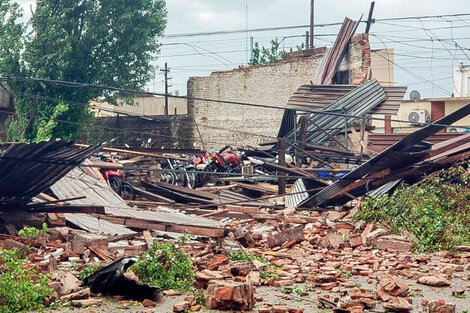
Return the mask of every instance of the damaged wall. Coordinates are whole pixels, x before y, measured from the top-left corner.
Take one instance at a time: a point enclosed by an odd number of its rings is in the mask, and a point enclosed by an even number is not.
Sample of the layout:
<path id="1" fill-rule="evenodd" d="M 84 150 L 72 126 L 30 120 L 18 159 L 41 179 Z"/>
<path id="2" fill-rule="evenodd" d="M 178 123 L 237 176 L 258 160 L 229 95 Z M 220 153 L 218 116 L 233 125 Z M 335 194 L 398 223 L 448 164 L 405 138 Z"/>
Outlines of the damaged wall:
<path id="1" fill-rule="evenodd" d="M 159 117 L 154 117 L 150 120 L 137 117 L 125 116 L 94 118 L 90 124 L 82 131 L 81 140 L 91 144 L 104 142 L 116 138 L 112 145 L 122 147 L 126 144 L 132 147 L 140 147 L 143 141 L 146 142 L 149 138 L 153 141 L 158 140 L 155 147 L 162 148 L 192 148 L 192 144 L 193 140 L 192 135 L 193 130 L 191 120 L 187 114 L 168 117 L 163 116 Z"/>
<path id="2" fill-rule="evenodd" d="M 295 55 L 273 64 L 251 66 L 222 72 L 215 72 L 206 77 L 191 77 L 188 82 L 188 93 L 189 97 L 243 102 L 284 108 L 289 98 L 301 85 L 310 83 L 321 60 L 324 49 L 316 49 L 316 53 L 310 56 L 295 51 Z M 266 109 L 254 107 L 226 104 L 204 101 L 190 100 L 188 104 L 188 112 L 198 127 L 193 129 L 193 137 L 198 138 L 202 137 L 207 147 L 220 147 L 225 144 L 240 145 L 256 145 L 262 141 L 273 140 L 268 136 L 277 136 L 283 114 L 283 110 Z M 370 48 L 367 36 L 357 35 L 351 41 L 346 57 L 340 66 L 340 71 L 348 71 L 348 83 L 360 84 L 365 81 L 369 72 L 370 62 Z M 248 133 L 263 134 L 264 136 L 256 136 Z M 201 143 L 196 142 L 199 148 Z"/>

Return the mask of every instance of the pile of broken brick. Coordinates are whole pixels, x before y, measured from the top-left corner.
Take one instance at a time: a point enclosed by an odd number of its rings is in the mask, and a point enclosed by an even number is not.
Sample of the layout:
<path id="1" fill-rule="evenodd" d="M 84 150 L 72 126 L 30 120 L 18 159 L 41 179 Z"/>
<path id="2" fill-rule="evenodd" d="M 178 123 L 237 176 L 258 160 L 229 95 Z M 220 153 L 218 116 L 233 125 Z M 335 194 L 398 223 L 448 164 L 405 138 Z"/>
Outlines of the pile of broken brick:
<path id="1" fill-rule="evenodd" d="M 237 220 L 227 227 L 227 237 L 215 240 L 201 237 L 193 238 L 181 248 L 192 258 L 196 275 L 195 286 L 205 293 L 205 306 L 209 309 L 225 309 L 249 311 L 255 308 L 259 312 L 303 312 L 307 304 L 332 312 L 357 313 L 372 309 L 378 312 L 413 312 L 421 309 L 433 313 L 454 313 L 457 306 L 448 299 L 423 299 L 417 303 L 415 298 L 422 288 L 451 287 L 443 290 L 451 297 L 462 298 L 466 288 L 451 286 L 452 279 L 467 280 L 466 274 L 470 251 L 469 247 L 457 247 L 461 251 L 429 254 L 413 254 L 409 235 L 392 235 L 385 227 L 352 220 L 353 211 L 343 212 L 333 211 L 300 215 L 292 210 L 287 209 L 264 220 L 255 219 Z M 95 263 L 110 263 L 124 257 L 142 255 L 153 240 L 170 240 L 156 238 L 156 234 L 148 233 L 116 238 L 92 234 L 66 227 L 49 228 L 47 235 L 34 241 L 4 234 L 0 236 L 0 246 L 7 249 L 16 247 L 28 257 L 32 266 L 43 272 L 51 272 L 53 292 L 52 300 L 71 301 L 72 305 L 79 307 L 101 304 L 104 295 L 92 293 L 77 277 L 83 266 Z M 174 312 L 199 311 L 201 307 L 193 296 L 180 298 L 173 307 Z M 261 295 L 257 291 L 264 288 L 291 300 L 283 304 Z M 163 297 L 175 297 L 182 294 L 176 291 L 163 291 Z M 154 307 L 159 304 L 149 298 L 142 302 L 145 307 Z M 231 255 L 240 250 L 247 257 L 236 260 Z M 302 286 L 302 292 L 288 294 L 296 286 Z M 125 295 L 114 296 L 115 300 L 126 300 Z"/>

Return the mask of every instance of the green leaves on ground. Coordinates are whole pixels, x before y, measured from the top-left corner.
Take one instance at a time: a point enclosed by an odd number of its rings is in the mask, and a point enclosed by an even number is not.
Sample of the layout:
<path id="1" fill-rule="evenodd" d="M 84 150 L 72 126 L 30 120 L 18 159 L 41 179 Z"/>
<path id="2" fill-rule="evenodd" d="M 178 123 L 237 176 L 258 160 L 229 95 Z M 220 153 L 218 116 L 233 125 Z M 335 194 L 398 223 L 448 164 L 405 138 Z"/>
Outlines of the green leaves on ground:
<path id="1" fill-rule="evenodd" d="M 131 267 L 134 272 L 144 283 L 166 290 L 171 289 L 187 291 L 191 289 L 195 281 L 195 276 L 192 263 L 188 256 L 174 243 L 160 243 L 156 242 L 152 247 L 148 249 L 144 257 Z"/>
<path id="2" fill-rule="evenodd" d="M 17 250 L 4 250 L 0 249 L 0 313 L 25 312 L 29 310 L 39 310 L 44 308 L 44 304 L 48 299 L 53 290 L 47 287 L 50 280 L 47 275 L 39 274 L 33 269 L 27 268 L 26 263 L 28 259 L 22 259 Z"/>
<path id="3" fill-rule="evenodd" d="M 86 265 L 83 269 L 79 274 L 79 278 L 82 282 L 86 281 L 84 280 L 89 277 L 99 270 L 103 268 L 103 265 L 99 264 L 95 264 L 93 265 Z"/>
<path id="4" fill-rule="evenodd" d="M 46 234 L 47 232 L 47 224 L 43 222 L 41 230 L 35 227 L 30 227 L 26 226 L 22 229 L 18 231 L 18 236 L 24 239 L 35 239 Z"/>
<path id="5" fill-rule="evenodd" d="M 257 257 L 250 253 L 246 253 L 241 249 L 237 249 L 239 250 L 231 251 L 227 256 L 227 258 L 233 261 L 242 260 L 246 260 L 251 261 L 256 260 L 264 263 L 265 261 L 266 260 L 262 257 Z"/>
<path id="6" fill-rule="evenodd" d="M 446 250 L 458 245 L 470 244 L 470 194 L 469 175 L 466 168 L 459 166 L 430 176 L 421 182 L 410 186 L 402 185 L 390 196 L 386 195 L 378 197 L 373 196 L 365 198 L 355 218 L 374 223 L 382 223 L 388 225 L 393 232 L 398 234 L 407 231 L 413 235 L 415 248 L 417 252 Z"/>

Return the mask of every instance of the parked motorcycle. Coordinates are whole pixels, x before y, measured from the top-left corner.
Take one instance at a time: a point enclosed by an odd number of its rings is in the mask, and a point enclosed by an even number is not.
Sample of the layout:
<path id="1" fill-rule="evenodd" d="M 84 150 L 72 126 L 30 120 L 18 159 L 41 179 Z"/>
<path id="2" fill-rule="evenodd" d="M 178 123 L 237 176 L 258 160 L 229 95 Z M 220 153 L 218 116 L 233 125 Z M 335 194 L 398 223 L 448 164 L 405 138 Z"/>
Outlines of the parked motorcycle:
<path id="1" fill-rule="evenodd" d="M 108 183 L 111 188 L 124 199 L 129 199 L 134 200 L 136 197 L 136 193 L 134 187 L 126 181 L 125 177 L 125 173 L 123 170 L 107 169 L 102 168 L 100 171 L 103 176 Z M 101 156 L 101 160 L 105 162 L 114 163 L 120 164 L 110 157 Z"/>

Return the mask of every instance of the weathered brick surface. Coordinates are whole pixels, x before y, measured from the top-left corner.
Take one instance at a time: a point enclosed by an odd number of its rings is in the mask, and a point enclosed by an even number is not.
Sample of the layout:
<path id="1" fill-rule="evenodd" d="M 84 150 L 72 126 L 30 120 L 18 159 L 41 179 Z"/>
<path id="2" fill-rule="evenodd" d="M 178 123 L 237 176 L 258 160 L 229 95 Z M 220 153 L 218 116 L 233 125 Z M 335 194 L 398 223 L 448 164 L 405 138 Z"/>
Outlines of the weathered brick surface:
<path id="1" fill-rule="evenodd" d="M 161 117 L 152 117 L 153 120 L 147 120 L 140 118 L 127 116 L 95 118 L 82 132 L 81 138 L 84 142 L 91 143 L 98 143 L 110 140 L 116 138 L 112 145 L 123 147 L 125 143 L 131 147 L 139 147 L 142 143 L 142 141 L 146 141 L 150 138 L 157 141 L 156 147 L 175 148 L 191 148 L 193 140 L 193 129 L 194 125 L 188 115 L 177 115 L 179 116 Z"/>
<path id="2" fill-rule="evenodd" d="M 197 98 L 224 100 L 279 107 L 285 107 L 289 98 L 301 85 L 310 83 L 313 78 L 321 60 L 322 54 L 287 59 L 273 64 L 252 66 L 223 72 L 215 72 L 207 77 L 191 77 L 188 82 L 188 95 Z M 193 129 L 193 138 L 203 138 L 207 147 L 220 147 L 226 144 L 239 145 L 254 145 L 267 140 L 271 140 L 270 136 L 276 136 L 280 127 L 283 111 L 279 110 L 195 100 L 189 100 L 188 105 L 188 113 L 199 126 L 200 136 L 196 128 Z M 370 47 L 366 36 L 355 36 L 350 44 L 347 54 L 339 68 L 340 71 L 349 70 L 350 83 L 360 84 L 364 81 L 370 65 Z M 261 134 L 266 137 L 256 136 L 249 133 Z M 213 128 L 219 128 L 227 130 L 217 130 Z M 200 147 L 200 142 L 195 142 Z"/>

